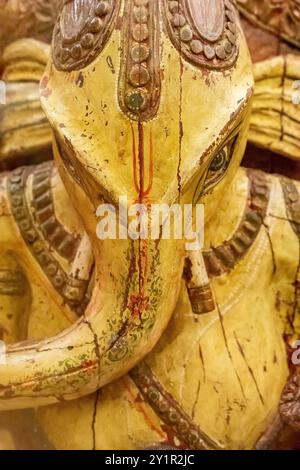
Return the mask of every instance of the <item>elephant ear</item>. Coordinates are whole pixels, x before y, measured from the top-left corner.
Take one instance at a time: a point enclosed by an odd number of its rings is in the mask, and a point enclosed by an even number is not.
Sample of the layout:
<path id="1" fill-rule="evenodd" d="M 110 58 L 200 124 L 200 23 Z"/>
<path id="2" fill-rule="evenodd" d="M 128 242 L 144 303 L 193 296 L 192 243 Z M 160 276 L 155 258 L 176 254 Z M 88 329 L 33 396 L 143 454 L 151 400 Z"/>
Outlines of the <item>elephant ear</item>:
<path id="1" fill-rule="evenodd" d="M 61 12 L 57 21 L 54 31 L 52 52 L 54 64 L 58 70 L 67 71 L 79 70 L 87 66 L 95 60 L 106 44 L 114 28 L 120 5 L 120 0 L 64 0 Z"/>
<path id="2" fill-rule="evenodd" d="M 233 66 L 237 60 L 238 54 L 238 33 L 237 29 L 238 17 L 232 1 L 228 0 L 180 0 L 176 1 L 164 0 L 164 15 L 167 28 L 170 38 L 172 42 L 184 59 L 197 66 L 217 70 L 222 70 Z"/>

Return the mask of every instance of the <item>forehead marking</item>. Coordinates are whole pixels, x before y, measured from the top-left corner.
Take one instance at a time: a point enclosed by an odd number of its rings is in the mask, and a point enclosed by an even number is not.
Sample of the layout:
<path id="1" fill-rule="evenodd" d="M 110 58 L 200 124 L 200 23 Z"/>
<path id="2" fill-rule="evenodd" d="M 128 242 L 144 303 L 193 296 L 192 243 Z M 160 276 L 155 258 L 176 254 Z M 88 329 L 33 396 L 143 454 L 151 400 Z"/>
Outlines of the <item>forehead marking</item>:
<path id="1" fill-rule="evenodd" d="M 149 120 L 155 116 L 159 106 L 161 90 L 160 59 L 160 39 L 159 6 L 157 1 L 126 0 L 122 30 L 122 42 L 120 72 L 118 90 L 119 105 L 124 113 L 132 119 L 140 122 Z"/>

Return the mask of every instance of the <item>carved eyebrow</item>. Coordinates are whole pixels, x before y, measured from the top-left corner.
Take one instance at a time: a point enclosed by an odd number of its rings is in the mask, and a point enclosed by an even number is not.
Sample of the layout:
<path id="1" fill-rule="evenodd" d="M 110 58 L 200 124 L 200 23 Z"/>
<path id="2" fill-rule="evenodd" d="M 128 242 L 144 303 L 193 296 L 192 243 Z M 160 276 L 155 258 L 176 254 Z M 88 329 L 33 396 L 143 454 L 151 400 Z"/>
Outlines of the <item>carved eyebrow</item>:
<path id="1" fill-rule="evenodd" d="M 91 165 L 83 165 L 78 157 L 77 158 L 76 152 L 70 140 L 67 137 L 61 138 L 57 132 L 54 132 L 54 143 L 56 147 L 64 168 L 71 178 L 76 181 L 76 182 L 90 200 L 94 201 L 96 209 L 99 202 L 102 202 L 116 206 L 118 205 L 118 201 L 113 198 L 105 188 L 99 185 L 92 175 L 87 169 L 94 169 Z"/>
<path id="2" fill-rule="evenodd" d="M 191 181 L 196 182 L 196 187 L 194 193 L 193 199 L 193 203 L 197 203 L 200 196 L 199 189 L 206 177 L 206 173 L 204 170 L 199 179 L 199 175 L 201 167 L 205 169 L 209 169 L 205 165 L 211 162 L 211 157 L 213 157 L 231 141 L 237 138 L 244 119 L 247 111 L 247 106 L 252 96 L 253 92 L 253 88 L 249 88 L 245 98 L 243 99 L 238 108 L 232 115 L 230 121 L 226 125 L 219 133 L 215 140 L 205 152 L 201 156 L 198 162 L 195 166 L 195 170 L 191 179 Z"/>
<path id="3" fill-rule="evenodd" d="M 199 168 L 207 163 L 212 155 L 214 155 L 224 147 L 239 131 L 241 127 L 247 111 L 247 106 L 252 96 L 254 88 L 250 87 L 245 98 L 242 101 L 239 107 L 233 114 L 230 120 L 226 125 L 220 132 L 208 149 L 204 153 L 200 158 L 199 162 L 197 166 Z"/>
<path id="4" fill-rule="evenodd" d="M 218 149 L 222 148 L 228 144 L 232 139 L 232 138 L 238 134 L 241 128 L 243 123 L 244 115 L 242 115 L 239 119 L 239 120 L 235 126 L 231 131 L 221 143 L 218 148 L 214 153 L 215 153 L 219 150 Z"/>
<path id="5" fill-rule="evenodd" d="M 247 112 L 247 108 L 248 104 L 252 97 L 253 93 L 253 88 L 250 86 L 245 97 L 241 102 L 238 108 L 232 115 L 229 121 L 223 129 L 219 134 L 216 141 L 221 137 L 221 141 L 216 147 L 216 149 L 221 148 L 230 140 L 236 131 L 240 129 L 244 119 Z M 230 129 L 230 134 L 226 133 L 227 130 Z M 222 139 L 222 135 L 226 135 L 224 139 Z M 233 126 L 234 125 L 233 129 L 230 128 Z"/>
<path id="6" fill-rule="evenodd" d="M 221 150 L 225 148 L 229 143 L 234 144 L 230 146 L 231 152 L 231 154 L 229 158 L 228 163 L 229 164 L 233 154 L 234 148 L 241 126 L 242 126 L 243 118 L 241 117 L 239 121 L 235 127 L 233 128 L 231 132 L 221 144 L 211 153 L 212 157 L 209 161 L 209 165 L 211 164 L 213 160 Z M 203 184 L 204 184 L 208 174 L 208 171 L 202 174 L 200 179 L 197 184 L 194 192 L 193 201 L 194 204 L 197 203 L 202 195 L 201 190 L 199 193 L 199 187 Z"/>

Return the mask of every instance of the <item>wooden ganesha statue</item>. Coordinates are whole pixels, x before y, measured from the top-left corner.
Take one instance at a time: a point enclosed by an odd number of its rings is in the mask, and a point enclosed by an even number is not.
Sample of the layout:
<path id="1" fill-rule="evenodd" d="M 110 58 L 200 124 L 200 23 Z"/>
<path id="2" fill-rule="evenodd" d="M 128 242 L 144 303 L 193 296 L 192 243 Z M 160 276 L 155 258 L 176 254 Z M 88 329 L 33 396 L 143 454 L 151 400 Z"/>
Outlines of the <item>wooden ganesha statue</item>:
<path id="1" fill-rule="evenodd" d="M 0 409 L 3 413 L 37 407 L 36 418 L 52 446 L 61 449 L 141 449 L 164 445 L 182 449 L 247 449 L 268 447 L 284 423 L 300 429 L 300 377 L 295 366 L 290 372 L 287 349 L 299 336 L 299 261 L 300 185 L 295 181 L 240 167 L 247 141 L 254 87 L 253 67 L 234 1 L 226 0 L 64 0 L 54 31 L 51 56 L 39 86 L 42 106 L 53 131 L 54 162 L 23 166 L 0 175 L 0 319 L 4 349 L 0 363 Z M 132 204 L 149 209 L 158 204 L 182 209 L 204 204 L 204 249 L 188 250 L 185 237 L 163 237 L 163 220 L 157 238 L 124 236 L 123 223 Z M 99 237 L 99 206 L 111 207 L 122 221 L 116 237 Z"/>

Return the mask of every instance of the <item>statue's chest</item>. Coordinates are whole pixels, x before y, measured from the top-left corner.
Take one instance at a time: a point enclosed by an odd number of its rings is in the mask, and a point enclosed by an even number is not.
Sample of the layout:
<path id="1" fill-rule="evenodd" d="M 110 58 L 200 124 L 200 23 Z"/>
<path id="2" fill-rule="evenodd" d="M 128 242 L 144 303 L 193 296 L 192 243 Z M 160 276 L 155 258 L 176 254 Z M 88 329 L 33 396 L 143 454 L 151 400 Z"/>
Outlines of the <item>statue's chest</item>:
<path id="1" fill-rule="evenodd" d="M 296 250 L 298 241 L 293 238 L 289 224 L 278 219 L 275 226 L 270 226 L 270 231 L 261 230 L 244 260 L 227 275 L 217 277 L 211 281 L 216 307 L 215 311 L 204 315 L 196 316 L 191 313 L 190 301 L 184 285 L 174 318 L 161 342 L 147 362 L 164 387 L 191 418 L 205 433 L 224 444 L 226 448 L 251 448 L 272 421 L 276 413 L 280 397 L 288 375 L 287 357 L 283 335 L 289 313 L 292 307 L 294 288 L 291 281 L 297 269 L 296 263 L 282 260 L 282 244 L 288 241 L 291 251 Z"/>

